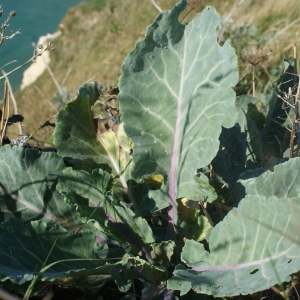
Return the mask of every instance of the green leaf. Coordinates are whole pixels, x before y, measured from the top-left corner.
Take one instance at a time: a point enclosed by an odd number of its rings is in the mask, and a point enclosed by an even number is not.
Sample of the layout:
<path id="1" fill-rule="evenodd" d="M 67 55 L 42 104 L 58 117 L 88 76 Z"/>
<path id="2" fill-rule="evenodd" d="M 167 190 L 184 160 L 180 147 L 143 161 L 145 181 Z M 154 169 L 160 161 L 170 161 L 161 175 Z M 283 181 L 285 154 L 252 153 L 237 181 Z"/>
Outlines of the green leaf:
<path id="1" fill-rule="evenodd" d="M 237 124 L 235 126 L 229 129 L 223 128 L 222 132 L 220 136 L 220 147 L 216 157 L 213 159 L 212 164 L 215 172 L 224 179 L 224 181 L 228 183 L 231 190 L 235 190 L 236 182 L 240 174 L 245 171 L 246 155 L 246 134 L 241 131 L 241 127 Z"/>
<path id="2" fill-rule="evenodd" d="M 118 139 L 119 138 L 122 145 L 128 150 L 130 142 L 124 133 L 122 125 L 120 131 L 120 138 L 118 135 L 118 131 L 106 130 L 103 125 L 99 126 L 99 120 L 95 119 L 91 108 L 99 96 L 99 86 L 97 82 L 90 82 L 81 86 L 75 98 L 67 103 L 66 107 L 61 110 L 57 117 L 57 124 L 53 135 L 54 139 L 54 143 L 58 150 L 58 154 L 63 157 L 72 158 L 72 161 L 87 161 L 90 165 L 92 160 L 106 170 L 112 170 L 113 174 L 120 176 L 124 171 L 129 172 L 128 167 L 130 163 L 131 159 L 128 154 L 120 146 Z M 126 188 L 125 178 L 122 185 Z M 121 126 L 115 126 L 118 128 Z"/>
<path id="3" fill-rule="evenodd" d="M 218 223 L 213 229 L 209 231 L 206 238 L 208 243 L 209 251 L 205 250 L 203 245 L 188 239 L 183 249 L 181 257 L 183 262 L 187 265 L 188 269 L 179 265 L 174 271 L 174 275 L 168 282 L 168 288 L 181 290 L 182 294 L 188 292 L 187 285 L 197 292 L 212 295 L 216 297 L 224 297 L 249 294 L 266 289 L 273 285 L 291 280 L 289 275 L 298 271 L 300 262 L 300 246 L 299 225 L 300 203 L 298 177 L 299 179 L 300 159 L 297 158 L 276 166 L 273 172 L 268 171 L 255 178 L 241 181 L 245 186 L 247 195 L 240 203 L 238 207 L 229 212 L 222 222 Z"/>
<path id="4" fill-rule="evenodd" d="M 238 117 L 237 122 L 240 126 L 243 133 L 245 133 L 246 137 L 245 143 L 246 147 L 247 164 L 247 168 L 257 168 L 258 164 L 262 161 L 264 157 L 263 152 L 263 147 L 262 143 L 260 130 L 262 130 L 265 123 L 265 112 L 263 108 L 262 103 L 256 99 L 249 96 L 241 96 L 236 99 L 236 105 L 238 109 Z"/>
<path id="5" fill-rule="evenodd" d="M 39 272 L 37 281 L 34 287 L 35 293 L 43 290 L 49 286 L 56 284 L 68 287 L 76 285 L 77 288 L 85 290 L 99 290 L 105 282 L 114 278 L 124 291 L 129 287 L 131 279 L 136 278 L 141 279 L 153 284 L 156 284 L 167 279 L 167 273 L 165 269 L 154 266 L 139 258 L 128 257 L 127 265 L 122 266 L 122 257 L 116 258 L 111 254 L 107 255 L 111 250 L 99 252 L 97 243 L 95 243 L 95 236 L 94 229 L 92 224 L 87 224 L 81 232 L 76 234 L 72 234 L 62 227 L 58 225 L 50 226 L 40 221 L 34 221 L 25 225 L 22 221 L 14 217 L 10 217 L 0 225 L 0 282 L 5 284 L 9 280 L 21 286 L 16 289 L 24 293 L 24 287 L 28 286 L 29 283 Z M 46 267 L 42 267 L 48 256 Z"/>
<path id="6" fill-rule="evenodd" d="M 0 225 L 0 262 L 1 266 L 0 273 L 1 282 L 9 279 L 15 283 L 20 284 L 30 281 L 35 273 L 40 271 L 49 253 L 51 253 L 47 261 L 47 266 L 54 264 L 42 273 L 39 277 L 46 281 L 52 281 L 61 278 L 67 277 L 72 271 L 75 272 L 85 269 L 91 274 L 91 270 L 107 263 L 107 260 L 100 260 L 96 253 L 95 234 L 86 226 L 84 231 L 75 235 L 71 235 L 68 231 L 59 225 L 49 226 L 45 223 L 40 221 L 34 221 L 26 224 L 14 217 L 10 217 Z M 85 262 L 79 261 L 75 259 L 83 259 Z M 55 244 L 54 248 L 52 249 L 53 244 Z M 64 262 L 55 264 L 60 261 Z"/>
<path id="7" fill-rule="evenodd" d="M 121 269 L 118 267 L 110 270 L 110 273 L 114 279 L 116 284 L 121 292 L 126 292 L 130 289 L 132 285 L 132 281 L 134 277 L 134 274 L 131 269 Z"/>
<path id="8" fill-rule="evenodd" d="M 300 177 L 300 158 L 295 158 L 283 163 L 279 164 L 274 167 L 274 172 L 268 171 L 265 172 L 259 176 L 255 177 L 250 173 L 248 178 L 243 177 L 243 180 L 239 180 L 240 185 L 239 189 L 239 193 L 241 198 L 247 195 L 261 195 L 267 197 L 274 196 L 278 198 L 278 199 L 287 197 L 290 198 L 298 198 L 300 194 L 300 185 L 296 183 Z"/>
<path id="9" fill-rule="evenodd" d="M 237 60 L 234 50 L 227 41 L 221 48 L 217 42 L 216 29 L 221 23 L 221 19 L 213 7 L 208 7 L 186 26 L 178 23 L 178 16 L 186 6 L 186 1 L 181 1 L 170 11 L 163 11 L 146 30 L 145 39 L 137 43 L 135 49 L 128 55 L 122 67 L 122 75 L 119 83 L 120 93 L 118 97 L 123 118 L 125 132 L 134 144 L 133 155 L 134 166 L 132 175 L 135 179 L 155 174 L 160 174 L 164 176 L 166 185 L 162 187 L 162 193 L 160 197 L 164 197 L 164 207 L 171 205 L 170 216 L 172 222 L 176 223 L 175 198 L 184 197 L 194 200 L 201 189 L 194 179 L 197 169 L 209 164 L 218 151 L 219 145 L 218 139 L 222 126 L 228 128 L 234 125 L 237 117 L 235 106 L 235 93 L 232 87 L 237 83 L 238 77 Z"/>
<path id="10" fill-rule="evenodd" d="M 156 211 L 159 210 L 156 205 L 156 202 L 148 196 L 149 190 L 149 185 L 144 182 L 136 182 L 136 181 L 132 179 L 127 181 L 128 186 L 129 190 L 128 194 L 132 197 L 134 205 L 137 209 L 140 215 L 143 217 L 147 216 Z"/>
<path id="11" fill-rule="evenodd" d="M 258 130 L 261 131 L 263 128 L 265 124 L 266 114 L 266 110 L 263 105 L 263 103 L 259 100 L 250 96 L 245 95 L 237 97 L 236 101 L 236 105 L 239 110 L 243 110 L 247 115 L 247 116 L 251 118 L 255 124 Z M 240 128 L 243 128 L 242 124 Z"/>
<path id="12" fill-rule="evenodd" d="M 109 193 L 107 189 L 110 179 L 110 174 L 100 169 L 96 170 L 91 174 L 84 171 L 77 171 L 67 168 L 60 177 L 57 188 L 59 192 L 66 196 L 72 203 L 77 206 L 77 211 L 84 220 L 90 219 L 99 222 L 98 230 L 101 231 L 111 238 L 116 240 L 123 244 L 128 243 L 133 247 L 132 251 L 137 254 L 140 251 L 151 260 L 150 255 L 147 250 L 147 244 L 154 242 L 152 231 L 146 220 L 137 215 L 131 210 L 127 204 L 121 202 L 117 203 Z"/>
<path id="13" fill-rule="evenodd" d="M 97 82 L 92 82 L 83 85 L 79 90 L 74 100 L 68 101 L 66 107 L 61 110 L 60 111 L 57 117 L 57 124 L 53 135 L 54 139 L 54 143 L 58 150 L 58 154 L 63 157 L 71 157 L 74 159 L 88 159 L 92 158 L 96 161 L 104 164 L 108 162 L 108 159 L 106 151 L 97 138 L 91 107 L 99 96 L 99 90 Z"/>
<path id="14" fill-rule="evenodd" d="M 277 85 L 272 94 L 270 100 L 269 108 L 265 127 L 262 133 L 262 138 L 264 146 L 264 152 L 274 156 L 279 157 L 280 153 L 280 146 L 283 142 L 286 131 L 285 126 L 290 123 L 288 116 L 290 109 L 289 105 L 284 104 L 283 99 L 290 101 L 287 96 L 289 92 L 289 88 L 293 89 L 295 73 L 293 64 L 286 59 L 284 61 L 284 72 L 277 81 Z M 277 143 L 279 139 L 280 143 Z M 288 144 L 284 150 L 283 151 L 287 148 Z"/>
<path id="15" fill-rule="evenodd" d="M 173 255 L 175 244 L 173 241 L 168 241 L 159 243 L 154 243 L 150 246 L 152 247 L 151 256 L 154 262 L 164 266 L 166 266 L 166 268 L 168 268 L 170 264 L 172 255 Z"/>
<path id="16" fill-rule="evenodd" d="M 24 221 L 41 219 L 45 222 L 54 222 L 73 229 L 78 225 L 77 214 L 73 205 L 69 205 L 64 202 L 63 198 L 56 190 L 56 184 L 59 176 L 65 167 L 63 160 L 57 154 L 52 152 L 44 153 L 34 149 L 19 147 L 4 146 L 0 148 L 0 180 L 1 184 L 0 193 L 0 208 L 3 213 L 5 218 L 10 215 L 15 215 Z"/>
<path id="17" fill-rule="evenodd" d="M 178 209 L 180 216 L 181 221 L 184 221 L 188 225 L 187 232 L 183 235 L 188 239 L 193 239 L 197 241 L 203 241 L 205 238 L 207 230 L 212 227 L 207 218 L 200 214 L 200 208 L 199 203 L 195 201 L 188 200 L 185 198 L 176 200 L 179 202 Z"/>

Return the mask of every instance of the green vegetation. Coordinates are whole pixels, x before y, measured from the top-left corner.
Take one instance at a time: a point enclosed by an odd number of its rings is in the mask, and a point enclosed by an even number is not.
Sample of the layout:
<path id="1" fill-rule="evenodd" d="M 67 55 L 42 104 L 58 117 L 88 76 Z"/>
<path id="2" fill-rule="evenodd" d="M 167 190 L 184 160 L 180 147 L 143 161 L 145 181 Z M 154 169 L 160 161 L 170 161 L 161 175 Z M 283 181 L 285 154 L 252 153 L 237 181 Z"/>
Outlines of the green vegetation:
<path id="1" fill-rule="evenodd" d="M 96 1 L 73 8 L 64 21 L 64 33 L 55 43 L 57 51 L 52 57 L 51 66 L 59 82 L 65 83 L 58 95 L 56 86 L 50 81 L 43 93 L 51 93 L 55 100 L 52 106 L 40 100 L 40 110 L 45 104 L 51 108 L 32 115 L 30 122 L 54 126 L 51 149 L 26 143 L 0 146 L 0 286 L 25 298 L 46 296 L 49 291 L 59 294 L 67 290 L 66 300 L 75 290 L 77 299 L 93 299 L 99 295 L 111 300 L 112 295 L 104 292 L 107 287 L 118 293 L 114 299 L 198 299 L 202 293 L 209 297 L 236 297 L 261 292 L 261 297 L 273 297 L 270 288 L 282 297 L 294 297 L 300 287 L 291 283 L 291 275 L 299 271 L 300 256 L 299 215 L 300 190 L 298 181 L 300 169 L 299 102 L 300 90 L 295 72 L 298 61 L 285 59 L 282 67 L 272 73 L 279 78 L 270 85 L 270 78 L 259 72 L 259 67 L 266 71 L 270 56 L 261 48 L 265 38 L 261 31 L 259 42 L 253 25 L 235 28 L 225 23 L 226 31 L 221 29 L 222 19 L 214 7 L 207 6 L 197 15 L 194 9 L 187 15 L 186 1 L 182 0 L 170 10 L 163 11 L 147 28 L 145 34 L 132 31 L 133 22 L 142 23 L 140 12 L 147 8 L 139 2 Z M 241 58 L 250 66 L 249 73 L 240 80 L 239 73 Z M 63 80 L 64 74 L 55 70 L 68 70 L 68 64 L 72 65 L 69 80 Z M 106 29 L 105 33 L 97 28 L 98 12 Z M 57 111 L 56 125 L 44 121 Z M 124 18 L 126 4 L 135 11 L 130 17 Z M 29 97 L 33 87 L 27 87 L 18 97 Z M 71 96 L 76 80 L 83 82 L 76 94 Z M 45 80 L 45 74 L 34 84 L 42 84 Z M 50 132 L 39 130 L 47 140 Z M 227 36 L 236 37 L 231 46 Z M 33 102 L 23 101 L 22 109 Z M 271 18 L 283 12 L 274 10 Z M 88 52 L 94 45 L 99 52 Z M 98 3 L 102 7 L 99 12 L 94 8 Z M 127 49 L 139 39 L 131 51 Z M 252 38 L 258 40 L 257 44 L 250 43 Z M 245 15 L 236 20 L 241 23 Z M 283 286 L 290 283 L 293 289 Z M 112 16 L 123 21 L 118 23 Z M 66 35 L 74 37 L 68 41 Z M 256 92 L 258 98 L 250 96 Z M 110 85 L 119 87 L 107 89 Z"/>

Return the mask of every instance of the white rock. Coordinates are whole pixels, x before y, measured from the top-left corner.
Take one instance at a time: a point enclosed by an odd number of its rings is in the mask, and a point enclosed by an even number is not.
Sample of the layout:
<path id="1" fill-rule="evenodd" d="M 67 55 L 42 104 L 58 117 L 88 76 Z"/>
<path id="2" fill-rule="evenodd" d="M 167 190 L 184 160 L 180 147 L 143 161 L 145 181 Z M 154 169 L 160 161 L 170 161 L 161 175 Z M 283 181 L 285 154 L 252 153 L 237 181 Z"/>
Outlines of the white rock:
<path id="1" fill-rule="evenodd" d="M 21 90 L 35 82 L 40 75 L 44 72 L 46 68 L 46 64 L 50 64 L 50 54 L 51 50 L 50 49 L 46 51 L 42 54 L 43 55 L 37 57 L 35 63 L 33 63 L 24 71 L 21 86 L 20 88 Z M 48 42 L 53 40 L 59 36 L 60 34 L 61 36 L 61 31 L 57 31 L 57 32 L 43 36 L 40 37 L 38 43 L 36 45 L 41 44 L 45 47 L 46 47 Z"/>

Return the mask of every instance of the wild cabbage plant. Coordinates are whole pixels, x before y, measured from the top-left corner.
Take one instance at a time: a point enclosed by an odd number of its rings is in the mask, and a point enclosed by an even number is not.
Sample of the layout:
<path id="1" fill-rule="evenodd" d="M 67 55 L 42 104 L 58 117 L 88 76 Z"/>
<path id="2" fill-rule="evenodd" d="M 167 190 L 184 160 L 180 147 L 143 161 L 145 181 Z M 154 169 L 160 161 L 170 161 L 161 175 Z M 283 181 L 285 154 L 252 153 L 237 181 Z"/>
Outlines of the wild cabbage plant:
<path id="1" fill-rule="evenodd" d="M 214 8 L 208 7 L 186 26 L 178 21 L 179 14 L 186 8 L 186 0 L 181 0 L 172 10 L 162 12 L 147 29 L 143 40 L 139 41 L 124 61 L 118 96 L 120 117 L 106 115 L 105 119 L 95 118 L 91 109 L 99 96 L 99 84 L 95 82 L 84 84 L 73 99 L 59 112 L 53 137 L 57 152 L 42 152 L 32 148 L 4 146 L 0 148 L 0 205 L 1 213 L 0 242 L 0 276 L 3 286 L 9 287 L 10 282 L 20 286 L 19 291 L 25 293 L 30 282 L 35 278 L 34 293 L 54 284 L 98 291 L 107 281 L 114 280 L 120 291 L 127 292 L 135 279 L 144 282 L 143 297 L 154 299 L 160 295 L 171 298 L 178 289 L 182 296 L 190 291 L 221 297 L 253 293 L 289 279 L 289 275 L 299 270 L 299 236 L 298 232 L 299 198 L 299 158 L 284 160 L 276 157 L 277 146 L 274 142 L 275 126 L 271 121 L 280 116 L 280 93 L 289 88 L 289 84 L 277 88 L 271 98 L 268 113 L 261 111 L 258 100 L 248 97 L 236 98 L 233 88 L 238 80 L 237 56 L 227 40 L 222 47 L 217 42 L 216 31 L 222 20 Z M 213 228 L 206 215 L 200 215 L 200 204 L 213 202 L 221 195 L 213 186 L 208 166 L 214 169 L 215 176 L 231 193 L 234 208 Z M 271 167 L 263 162 L 272 155 L 276 161 Z M 283 113 L 286 123 L 275 125 L 281 129 L 289 126 L 287 116 Z M 284 83 L 291 72 L 286 72 L 279 81 Z M 262 117 L 265 124 L 262 130 L 257 124 Z"/>

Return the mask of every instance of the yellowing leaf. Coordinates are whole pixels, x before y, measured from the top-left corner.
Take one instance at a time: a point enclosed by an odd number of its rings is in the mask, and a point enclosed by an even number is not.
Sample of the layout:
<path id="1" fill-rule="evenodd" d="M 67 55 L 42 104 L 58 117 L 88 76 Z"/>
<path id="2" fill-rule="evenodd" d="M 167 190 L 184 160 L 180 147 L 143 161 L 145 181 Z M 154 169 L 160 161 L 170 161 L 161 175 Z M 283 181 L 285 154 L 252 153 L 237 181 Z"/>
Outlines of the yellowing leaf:
<path id="1" fill-rule="evenodd" d="M 199 213 L 201 213 L 198 202 L 192 201 L 185 198 L 179 198 L 181 199 L 177 199 L 178 207 L 178 211 L 180 215 L 180 219 L 185 222 L 188 226 L 188 228 L 187 232 L 185 236 L 189 239 L 193 239 L 197 241 L 201 241 L 206 238 L 205 237 L 206 231 L 208 228 L 212 228 L 207 218 L 204 216 Z"/>
<path id="2" fill-rule="evenodd" d="M 160 174 L 155 174 L 155 175 L 144 177 L 143 179 L 149 186 L 150 184 L 151 189 L 156 190 L 160 189 L 161 186 L 164 180 L 164 177 Z"/>

